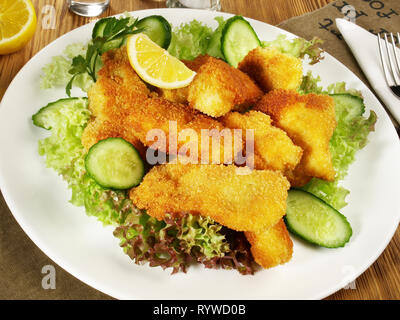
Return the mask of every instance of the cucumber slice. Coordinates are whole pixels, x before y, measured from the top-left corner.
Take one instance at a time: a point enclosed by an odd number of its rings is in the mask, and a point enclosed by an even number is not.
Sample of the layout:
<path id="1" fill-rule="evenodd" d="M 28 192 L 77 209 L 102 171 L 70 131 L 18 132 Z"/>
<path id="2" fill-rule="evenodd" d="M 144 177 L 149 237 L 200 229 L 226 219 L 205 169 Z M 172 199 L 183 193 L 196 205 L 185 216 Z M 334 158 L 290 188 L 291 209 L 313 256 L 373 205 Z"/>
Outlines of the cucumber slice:
<path id="1" fill-rule="evenodd" d="M 61 108 L 69 107 L 73 108 L 79 104 L 84 103 L 87 107 L 88 99 L 84 97 L 82 98 L 72 97 L 74 98 L 70 98 L 60 99 L 54 102 L 49 103 L 49 104 L 42 108 L 35 114 L 32 117 L 33 124 L 44 129 L 49 130 L 53 127 L 51 125 L 54 114 L 60 112 Z"/>
<path id="2" fill-rule="evenodd" d="M 307 192 L 301 190 L 293 189 L 289 191 L 287 202 L 287 212 L 285 217 L 285 221 L 289 231 L 307 241 L 320 246 L 331 248 L 343 247 L 349 240 L 352 234 L 352 229 L 346 218 L 340 213 L 322 200 Z"/>
<path id="3" fill-rule="evenodd" d="M 85 166 L 88 173 L 98 184 L 105 188 L 120 189 L 118 190 L 128 189 L 138 185 L 142 181 L 144 174 L 144 164 L 138 152 L 133 145 L 121 138 L 109 138 L 100 141 L 91 147 L 85 159 Z"/>
<path id="4" fill-rule="evenodd" d="M 227 20 L 222 32 L 221 42 L 221 46 L 222 52 L 225 57 L 227 62 L 232 66 L 237 67 L 238 65 L 251 50 L 262 45 L 257 35 L 254 30 L 249 23 L 241 16 L 235 16 Z"/>
<path id="5" fill-rule="evenodd" d="M 168 21 L 164 17 L 157 15 L 153 15 L 144 18 L 140 20 L 137 24 L 137 28 L 139 29 L 143 28 L 143 33 L 147 35 L 152 41 L 156 43 L 161 47 L 167 50 L 170 44 L 172 35 L 171 31 L 171 27 Z"/>
<path id="6" fill-rule="evenodd" d="M 362 116 L 365 111 L 365 107 L 363 99 L 361 97 L 348 94 L 332 94 L 331 96 L 335 102 L 335 112 L 338 119 L 343 119 L 346 123 L 357 117 Z"/>

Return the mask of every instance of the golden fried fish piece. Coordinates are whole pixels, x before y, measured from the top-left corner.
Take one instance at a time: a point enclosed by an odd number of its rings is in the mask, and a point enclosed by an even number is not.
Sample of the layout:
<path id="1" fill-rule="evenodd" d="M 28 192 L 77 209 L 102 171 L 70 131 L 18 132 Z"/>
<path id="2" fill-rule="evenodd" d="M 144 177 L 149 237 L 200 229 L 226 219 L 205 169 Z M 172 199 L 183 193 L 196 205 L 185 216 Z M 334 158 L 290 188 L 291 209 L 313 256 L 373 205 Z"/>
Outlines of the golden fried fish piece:
<path id="1" fill-rule="evenodd" d="M 157 88 L 156 90 L 159 94 L 159 96 L 172 102 L 180 103 L 184 104 L 188 104 L 189 86 L 181 88 L 175 89 L 169 89 Z M 190 69 L 198 73 L 199 68 L 205 63 L 206 63 L 209 57 L 208 55 L 201 55 L 193 60 L 182 60 L 183 63 Z"/>
<path id="2" fill-rule="evenodd" d="M 202 55 L 191 61 L 183 61 L 187 67 L 198 73 L 193 81 L 188 87 L 170 90 L 166 89 L 159 89 L 160 96 L 172 102 L 185 103 L 189 103 L 191 107 L 213 117 L 220 117 L 232 110 L 244 110 L 252 105 L 262 96 L 262 92 L 248 76 L 239 70 L 230 66 L 223 61 L 206 55 Z"/>
<path id="3" fill-rule="evenodd" d="M 126 46 L 122 48 L 108 51 L 102 55 L 103 66 L 98 73 L 98 78 L 96 82 L 90 89 L 88 93 L 89 103 L 89 107 L 94 117 L 98 117 L 114 123 L 120 123 L 126 115 L 130 113 L 130 109 L 148 98 L 150 94 L 150 91 L 131 66 L 128 59 L 126 51 Z"/>
<path id="4" fill-rule="evenodd" d="M 294 144 L 291 139 L 287 136 L 286 132 L 273 126 L 271 118 L 267 115 L 261 112 L 253 110 L 243 114 L 236 112 L 230 112 L 219 120 L 227 127 L 235 129 L 243 129 L 243 135 L 247 128 L 254 130 L 254 139 L 255 169 L 262 169 L 278 170 L 284 173 L 293 170 L 300 161 L 302 154 L 302 149 Z"/>
<path id="5" fill-rule="evenodd" d="M 245 236 L 251 245 L 251 250 L 254 260 L 265 269 L 274 267 L 287 262 L 291 259 L 293 252 L 293 243 L 283 220 L 282 218 L 278 223 L 265 231 L 255 232 L 245 232 Z"/>
<path id="6" fill-rule="evenodd" d="M 130 196 L 134 204 L 141 209 L 146 209 L 148 214 L 160 220 L 167 214 L 196 214 L 209 217 L 221 224 L 233 230 L 258 232 L 275 225 L 285 215 L 287 192 L 290 186 L 287 180 L 280 172 L 264 170 L 247 172 L 244 168 L 239 168 L 232 165 L 227 166 L 221 165 L 197 165 L 165 164 L 152 168 L 139 186 L 131 190 Z M 244 169 L 247 174 L 240 174 Z"/>
<path id="7" fill-rule="evenodd" d="M 248 53 L 248 54 L 239 64 L 238 68 L 247 74 L 266 92 L 277 89 L 282 89 L 295 90 L 299 88 L 302 82 L 303 71 L 301 59 L 282 53 L 274 48 L 265 48 L 257 47 Z"/>
<path id="8" fill-rule="evenodd" d="M 176 89 L 167 89 L 157 88 L 157 90 L 156 90 L 161 98 L 168 100 L 168 101 L 177 103 L 186 104 L 188 103 L 187 99 L 188 99 L 189 88 L 187 85 L 187 87 Z"/>
<path id="9" fill-rule="evenodd" d="M 237 69 L 230 66 L 223 61 L 212 57 L 203 57 L 199 58 L 202 62 L 193 81 L 189 86 L 188 95 L 188 102 L 191 107 L 213 117 L 220 117 L 232 110 L 244 110 L 252 105 L 262 96 L 262 92 L 253 81 L 244 73 Z"/>
<path id="10" fill-rule="evenodd" d="M 330 181 L 335 180 L 335 171 L 333 167 L 329 145 L 330 140 L 336 127 L 336 122 L 334 101 L 330 96 L 313 94 L 301 95 L 295 91 L 285 90 L 274 90 L 264 96 L 257 104 L 254 109 L 268 114 L 273 119 L 273 124 L 285 131 L 295 144 L 299 146 L 303 149 L 303 155 L 299 164 L 292 173 L 287 176 L 293 186 L 301 186 L 308 182 L 311 176 Z"/>
<path id="11" fill-rule="evenodd" d="M 140 154 L 144 158 L 146 149 L 140 141 L 131 131 L 127 132 L 123 122 L 126 116 L 139 104 L 144 102 L 149 96 L 150 92 L 146 85 L 138 76 L 130 65 L 126 52 L 126 47 L 109 51 L 102 55 L 103 67 L 99 70 L 97 82 L 93 84 L 88 93 L 89 105 L 89 109 L 92 113 L 92 118 L 84 130 L 82 136 L 82 143 L 86 150 L 99 141 L 111 137 L 121 137 L 133 144 Z"/>

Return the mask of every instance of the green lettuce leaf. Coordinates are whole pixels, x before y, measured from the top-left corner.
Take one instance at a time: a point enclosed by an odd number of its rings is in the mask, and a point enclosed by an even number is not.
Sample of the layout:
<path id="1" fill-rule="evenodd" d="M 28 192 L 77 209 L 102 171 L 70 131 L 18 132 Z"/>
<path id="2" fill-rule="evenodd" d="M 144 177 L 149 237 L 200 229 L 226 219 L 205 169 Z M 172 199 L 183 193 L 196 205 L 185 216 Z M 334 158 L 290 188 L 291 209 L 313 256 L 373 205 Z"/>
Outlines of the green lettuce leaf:
<path id="1" fill-rule="evenodd" d="M 316 76 L 315 78 L 311 71 L 307 71 L 309 72 L 305 75 L 303 77 L 302 83 L 299 89 L 300 94 L 304 94 L 313 93 L 320 94 L 324 91 L 322 86 L 319 86 L 319 83 L 321 80 L 320 76 Z"/>
<path id="2" fill-rule="evenodd" d="M 176 57 L 180 59 L 189 60 L 193 60 L 198 56 L 202 54 L 206 54 L 213 32 L 211 28 L 204 24 L 196 20 L 190 22 L 182 25 L 173 29 L 171 43 L 168 49 L 169 53 Z"/>
<path id="3" fill-rule="evenodd" d="M 163 222 L 147 215 L 144 210 L 133 209 L 124 222 L 114 230 L 114 236 L 120 240 L 120 245 L 128 256 L 137 264 L 149 263 L 152 267 L 159 266 L 173 269 L 172 273 L 186 270 L 189 265 L 194 262 L 202 263 L 207 268 L 214 268 L 235 269 L 244 274 L 252 274 L 258 269 L 250 253 L 250 247 L 243 233 L 228 230 L 207 217 L 187 214 L 176 217 L 166 216 Z"/>
<path id="4" fill-rule="evenodd" d="M 86 173 L 84 162 L 85 155 L 86 153 L 82 145 L 81 140 L 82 133 L 90 117 L 90 113 L 87 107 L 87 99 L 83 99 L 73 105 L 67 104 L 63 107 L 58 108 L 47 114 L 46 125 L 51 127 L 50 136 L 39 141 L 39 154 L 46 157 L 46 166 L 52 168 L 62 176 L 72 191 L 71 203 L 78 206 L 85 206 L 86 212 L 89 216 L 94 216 L 105 224 L 117 224 L 123 221 L 125 217 L 129 212 L 126 201 L 127 197 L 126 192 L 107 190 L 101 187 L 91 178 Z"/>
<path id="5" fill-rule="evenodd" d="M 195 250 L 203 255 L 208 259 L 216 257 L 223 257 L 229 250 L 229 245 L 226 241 L 225 236 L 220 233 L 222 226 L 215 223 L 210 217 L 196 216 L 190 214 L 183 216 L 179 230 L 175 236 L 181 241 L 181 248 L 185 253 L 191 254 Z"/>
<path id="6" fill-rule="evenodd" d="M 71 44 L 66 47 L 62 55 L 52 57 L 52 61 L 48 64 L 43 67 L 40 82 L 40 87 L 43 89 L 48 89 L 58 87 L 65 87 L 70 80 L 72 76 L 68 71 L 71 69 L 72 60 L 74 56 L 81 55 L 86 56 L 87 45 L 80 43 L 74 43 L 76 44 Z M 93 82 L 89 75 L 85 73 L 78 76 L 74 79 L 73 85 L 80 88 L 84 91 L 87 92 Z"/>
<path id="7" fill-rule="evenodd" d="M 173 268 L 173 273 L 180 271 L 185 271 L 189 263 L 199 256 L 203 260 L 208 260 L 218 257 L 223 257 L 230 249 L 224 235 L 220 233 L 222 226 L 215 223 L 212 219 L 188 214 L 178 218 L 174 218 L 167 216 L 164 221 L 160 221 L 148 215 L 143 211 L 135 209 L 127 217 L 124 223 L 115 229 L 114 234 L 120 241 L 120 245 L 128 256 L 137 263 L 149 262 L 150 266 L 161 266 L 164 268 Z"/>
<path id="8" fill-rule="evenodd" d="M 311 59 L 310 64 L 315 64 L 324 58 L 322 57 L 323 50 L 319 47 L 323 42 L 322 40 L 316 37 L 309 41 L 302 38 L 296 38 L 291 40 L 287 39 L 286 35 L 279 35 L 275 40 L 271 41 L 263 41 L 262 44 L 263 47 L 273 47 L 277 49 L 283 53 L 291 55 L 303 59 L 306 55 Z"/>
<path id="9" fill-rule="evenodd" d="M 226 20 L 222 17 L 216 17 L 215 19 L 218 23 L 219 25 L 215 31 L 213 33 L 209 42 L 208 47 L 206 53 L 207 54 L 211 56 L 225 60 L 225 58 L 222 52 L 221 47 L 221 42 L 222 32 L 227 20 Z"/>
<path id="10" fill-rule="evenodd" d="M 47 127 L 51 127 L 50 136 L 39 141 L 39 155 L 46 155 L 46 162 L 47 166 L 53 168 L 60 174 L 64 176 L 69 177 L 73 175 L 75 165 L 80 166 L 77 162 L 82 158 L 84 151 L 81 142 L 81 137 L 83 129 L 90 117 L 90 113 L 87 107 L 87 99 L 81 99 L 73 105 L 69 104 L 52 110 L 52 112 L 48 112 L 45 120 Z"/>

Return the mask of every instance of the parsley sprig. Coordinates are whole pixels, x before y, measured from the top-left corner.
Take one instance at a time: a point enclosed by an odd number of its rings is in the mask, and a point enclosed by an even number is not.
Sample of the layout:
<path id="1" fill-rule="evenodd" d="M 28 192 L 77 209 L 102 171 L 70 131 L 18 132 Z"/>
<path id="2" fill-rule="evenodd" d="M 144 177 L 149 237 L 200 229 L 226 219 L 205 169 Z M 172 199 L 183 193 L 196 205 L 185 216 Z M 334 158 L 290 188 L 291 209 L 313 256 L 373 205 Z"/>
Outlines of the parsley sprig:
<path id="1" fill-rule="evenodd" d="M 106 18 L 100 20 L 95 24 L 92 35 L 92 39 L 88 45 L 86 56 L 78 55 L 73 58 L 71 68 L 69 72 L 72 76 L 66 87 L 66 92 L 69 97 L 71 94 L 71 90 L 74 79 L 79 75 L 87 73 L 91 77 L 94 82 L 96 82 L 96 76 L 99 57 L 105 52 L 113 48 L 116 48 L 121 46 L 125 37 L 142 31 L 142 29 L 137 29 L 136 26 L 139 19 L 133 19 L 129 17 L 118 19 L 114 17 Z"/>

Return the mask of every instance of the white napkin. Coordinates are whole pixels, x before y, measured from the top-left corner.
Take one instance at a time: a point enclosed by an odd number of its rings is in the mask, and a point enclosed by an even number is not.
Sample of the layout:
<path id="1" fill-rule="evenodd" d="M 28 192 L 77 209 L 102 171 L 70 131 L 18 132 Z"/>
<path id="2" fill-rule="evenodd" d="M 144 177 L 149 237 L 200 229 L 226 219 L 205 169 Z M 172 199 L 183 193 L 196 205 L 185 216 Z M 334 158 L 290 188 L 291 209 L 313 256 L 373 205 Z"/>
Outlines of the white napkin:
<path id="1" fill-rule="evenodd" d="M 375 91 L 390 111 L 396 120 L 400 123 L 400 99 L 395 96 L 386 83 L 385 77 L 381 62 L 379 51 L 377 36 L 360 27 L 355 24 L 344 19 L 336 19 L 336 24 L 339 30 L 342 34 L 346 42 L 350 48 L 358 63 Z"/>

